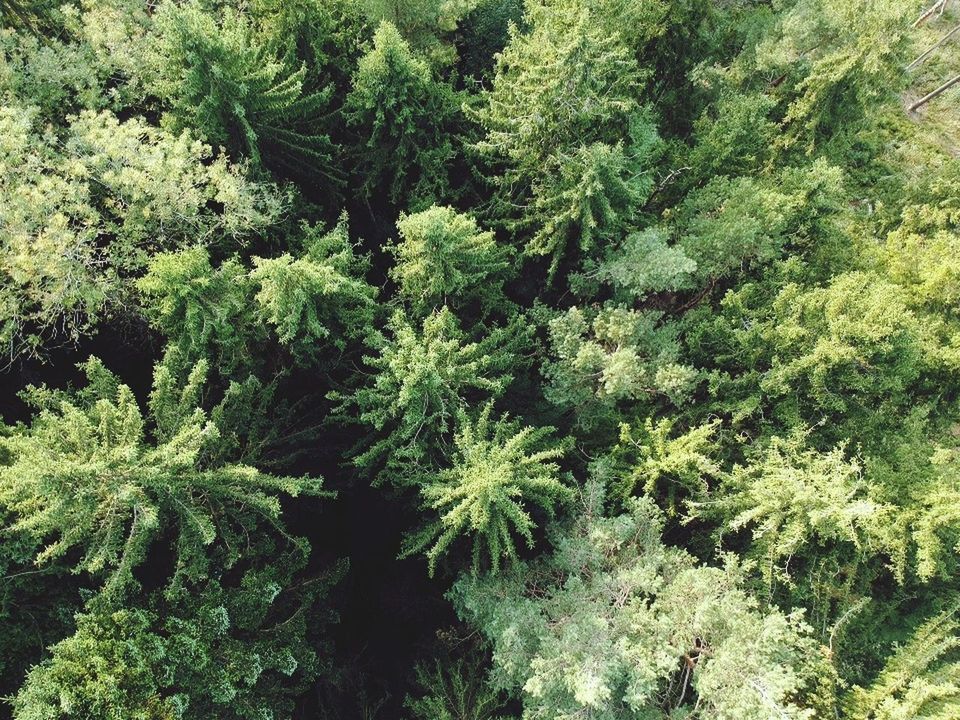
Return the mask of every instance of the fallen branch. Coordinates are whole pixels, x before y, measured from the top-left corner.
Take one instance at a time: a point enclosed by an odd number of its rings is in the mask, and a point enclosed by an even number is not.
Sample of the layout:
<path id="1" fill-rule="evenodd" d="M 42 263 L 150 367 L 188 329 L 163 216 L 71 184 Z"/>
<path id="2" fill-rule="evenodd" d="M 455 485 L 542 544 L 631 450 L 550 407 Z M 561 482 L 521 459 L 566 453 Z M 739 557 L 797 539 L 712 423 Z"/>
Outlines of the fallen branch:
<path id="1" fill-rule="evenodd" d="M 931 101 L 953 86 L 960 82 L 960 75 L 957 75 L 936 89 L 913 104 L 909 109 L 910 113 L 914 111 Z"/>
<path id="2" fill-rule="evenodd" d="M 916 28 L 936 12 L 938 12 L 938 17 L 942 16 L 949 0 L 937 0 L 932 6 L 923 12 L 913 24 L 912 27 Z"/>
<path id="3" fill-rule="evenodd" d="M 914 68 L 924 60 L 932 53 L 940 47 L 955 34 L 960 30 L 960 25 L 957 25 L 934 45 L 918 57 L 905 68 L 909 71 Z"/>

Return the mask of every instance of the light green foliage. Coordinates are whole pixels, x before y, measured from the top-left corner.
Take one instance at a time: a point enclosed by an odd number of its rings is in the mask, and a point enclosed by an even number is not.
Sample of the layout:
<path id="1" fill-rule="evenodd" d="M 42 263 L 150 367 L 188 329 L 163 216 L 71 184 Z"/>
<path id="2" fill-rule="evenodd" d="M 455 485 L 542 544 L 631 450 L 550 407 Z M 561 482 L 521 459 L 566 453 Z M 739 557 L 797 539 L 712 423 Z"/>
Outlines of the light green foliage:
<path id="1" fill-rule="evenodd" d="M 657 133 L 649 117 L 642 113 L 634 91 L 641 74 L 618 29 L 631 26 L 606 14 L 615 3 L 601 3 L 596 7 L 561 0 L 528 4 L 525 19 L 530 31 L 511 30 L 510 42 L 498 59 L 493 88 L 474 115 L 486 133 L 476 148 L 505 171 L 492 179 L 501 192 L 497 212 L 511 227 L 533 229 L 526 249 L 529 253 L 550 255 L 554 271 L 571 243 L 585 250 L 628 225 L 639 204 L 647 199 L 653 184 L 646 171 L 657 144 Z M 518 219 L 516 209 L 524 210 Z"/>
<path id="2" fill-rule="evenodd" d="M 96 59 L 89 47 L 57 41 L 44 42 L 37 35 L 0 28 L 0 95 L 6 96 L 6 101 L 27 104 L 38 109 L 43 117 L 60 117 L 75 103 L 85 108 L 100 109 L 103 104 L 101 86 L 103 78 Z"/>
<path id="3" fill-rule="evenodd" d="M 152 543 L 163 533 L 176 527 L 177 575 L 190 580 L 208 573 L 208 548 L 218 541 L 234 547 L 230 564 L 238 559 L 237 539 L 259 524 L 276 525 L 280 514 L 278 495 L 319 494 L 319 480 L 273 477 L 241 465 L 204 466 L 203 457 L 206 446 L 216 442 L 218 431 L 197 405 L 207 367 L 202 363 L 195 366 L 181 388 L 164 364 L 157 367 L 150 402 L 153 438 L 146 435 L 146 420 L 131 391 L 94 359 L 85 365 L 89 386 L 76 397 L 40 389 L 31 394 L 40 411 L 31 426 L 2 439 L 3 450 L 11 460 L 0 469 L 0 504 L 12 514 L 11 531 L 31 537 L 44 545 L 35 558 L 38 565 L 76 553 L 73 569 L 102 577 L 110 594 L 136 586 L 133 571 L 144 562 Z M 66 477 L 74 489 L 69 494 L 62 491 Z"/>
<path id="4" fill-rule="evenodd" d="M 244 368 L 253 357 L 252 343 L 265 340 L 263 331 L 254 321 L 254 309 L 249 302 L 254 290 L 250 278 L 241 264 L 235 260 L 229 260 L 216 269 L 212 268 L 208 250 L 199 246 L 172 253 L 158 253 L 151 258 L 146 274 L 136 285 L 146 299 L 145 308 L 150 321 L 177 347 L 187 363 L 208 357 L 216 358 L 218 370 L 228 374 L 237 368 Z"/>
<path id="5" fill-rule="evenodd" d="M 462 660 L 442 662 L 438 660 L 431 664 L 418 664 L 415 669 L 417 683 L 425 694 L 415 698 L 410 696 L 406 698 L 405 705 L 414 720 L 506 720 L 498 712 L 503 706 L 502 694 L 487 684 L 482 674 L 474 663 Z"/>
<path id="6" fill-rule="evenodd" d="M 696 370 L 680 363 L 675 329 L 670 324 L 660 324 L 660 313 L 639 311 L 613 306 L 597 311 L 572 308 L 549 322 L 551 355 L 542 368 L 548 384 L 543 392 L 550 401 L 562 407 L 577 408 L 578 422 L 589 424 L 621 401 L 639 400 L 660 395 L 681 404 L 692 390 L 697 378 Z"/>
<path id="7" fill-rule="evenodd" d="M 327 623 L 327 614 L 313 607 L 320 594 L 337 575 L 316 577 L 291 588 L 294 573 L 302 569 L 304 557 L 298 552 L 277 554 L 277 548 L 261 542 L 249 546 L 248 560 L 256 566 L 244 571 L 236 584 L 212 579 L 175 595 L 154 593 L 144 598 L 141 605 L 116 610 L 102 605 L 77 616 L 77 631 L 52 647 L 48 658 L 32 670 L 13 702 L 15 720 L 62 718 L 141 718 L 145 719 L 250 720 L 290 716 L 296 696 L 317 676 L 317 644 L 308 629 L 305 615 L 310 612 L 315 626 Z"/>
<path id="8" fill-rule="evenodd" d="M 654 292 L 682 290 L 691 283 L 691 277 L 697 268 L 697 263 L 688 256 L 682 247 L 667 244 L 666 231 L 660 228 L 650 228 L 643 231 L 629 234 L 620 246 L 611 252 L 592 275 L 596 278 L 608 282 L 618 289 L 639 300 Z"/>
<path id="9" fill-rule="evenodd" d="M 280 342 L 290 347 L 295 356 L 304 360 L 315 358 L 320 351 L 331 345 L 341 351 L 346 348 L 348 341 L 362 340 L 370 330 L 373 318 L 375 290 L 363 279 L 368 267 L 367 259 L 359 255 L 349 236 L 346 216 L 342 216 L 340 222 L 326 234 L 318 226 L 301 226 L 303 256 L 296 258 L 287 253 L 274 258 L 254 258 L 254 269 L 250 274 L 250 280 L 258 290 L 254 298 L 259 318 L 273 327 Z"/>
<path id="10" fill-rule="evenodd" d="M 822 138 L 841 129 L 843 123 L 858 119 L 865 110 L 893 88 L 903 57 L 906 32 L 915 8 L 890 0 L 880 0 L 866 4 L 858 0 L 802 0 L 781 14 L 773 31 L 757 45 L 755 59 L 757 71 L 766 75 L 782 74 L 789 105 L 783 121 L 788 129 L 782 143 L 789 145 L 799 139 L 805 139 L 810 150 Z"/>
<path id="11" fill-rule="evenodd" d="M 555 428 L 520 427 L 506 418 L 491 420 L 492 404 L 487 403 L 475 421 L 462 418 L 455 437 L 452 466 L 424 479 L 420 491 L 424 509 L 440 516 L 407 540 L 402 555 L 407 556 L 425 550 L 432 576 L 438 562 L 458 539 L 465 538 L 472 542 L 472 571 L 477 575 L 486 566 L 495 575 L 504 563 L 517 561 L 516 535 L 530 548 L 534 546 L 535 523 L 528 508 L 536 507 L 552 518 L 556 506 L 571 498 L 573 492 L 563 484 L 556 461 L 564 455 L 562 446 L 543 442 Z"/>
<path id="12" fill-rule="evenodd" d="M 462 17 L 469 12 L 478 4 L 478 0 L 361 0 L 361 4 L 375 24 L 386 21 L 393 25 L 414 48 L 436 65 L 449 65 L 455 58 L 456 52 L 452 42 L 443 42 L 456 29 Z"/>
<path id="13" fill-rule="evenodd" d="M 722 569 L 700 566 L 685 552 L 662 544 L 663 519 L 649 500 L 631 500 L 628 513 L 604 519 L 601 514 L 602 491 L 592 482 L 585 490 L 585 504 L 572 527 L 555 535 L 556 553 L 514 574 L 458 581 L 451 593 L 461 615 L 478 625 L 494 646 L 494 683 L 521 692 L 525 718 L 550 720 L 689 717 L 694 704 L 704 716 L 720 718 L 807 718 L 813 715 L 798 704 L 822 667 L 800 616 L 762 610 L 738 585 L 742 571 L 732 564 Z"/>
<path id="14" fill-rule="evenodd" d="M 774 100 L 764 93 L 751 94 L 728 92 L 721 95 L 717 100 L 697 121 L 694 128 L 696 143 L 690 157 L 691 170 L 701 177 L 708 179 L 716 175 L 739 176 L 762 170 L 771 157 L 778 131 L 777 125 L 770 118 L 775 106 Z"/>
<path id="15" fill-rule="evenodd" d="M 430 472 L 431 464 L 446 452 L 458 415 L 465 409 L 467 396 L 497 397 L 505 390 L 518 363 L 513 347 L 522 338 L 520 326 L 491 330 L 483 340 L 475 343 L 466 336 L 452 312 L 444 307 L 425 318 L 420 327 L 412 325 L 401 311 L 395 312 L 388 325 L 388 334 L 377 334 L 370 341 L 376 354 L 365 358 L 366 363 L 374 371 L 371 382 L 348 397 L 341 397 L 340 413 L 355 409 L 358 419 L 374 431 L 372 444 L 354 459 L 357 465 L 375 473 L 376 483 L 407 484 Z"/>
<path id="16" fill-rule="evenodd" d="M 752 177 L 732 178 L 720 176 L 709 181 L 706 186 L 691 193 L 678 209 L 676 218 L 681 236 L 680 247 L 696 263 L 698 276 L 703 279 L 715 278 L 767 263 L 776 258 L 790 245 L 804 250 L 814 243 L 830 240 L 835 231 L 830 223 L 842 188 L 840 170 L 822 161 L 803 171 L 788 171 L 774 180 L 758 180 Z"/>
<path id="17" fill-rule="evenodd" d="M 867 688 L 854 687 L 847 703 L 846 716 L 854 720 L 911 720 L 915 718 L 934 720 L 948 720 L 956 715 L 957 704 L 960 700 L 960 664 L 957 659 L 957 650 L 960 645 L 958 634 L 957 609 L 953 608 L 931 618 L 918 627 L 909 640 L 891 655 L 876 681 Z"/>
<path id="18" fill-rule="evenodd" d="M 391 277 L 398 286 L 400 295 L 410 304 L 415 314 L 422 316 L 444 305 L 454 308 L 468 308 L 474 303 L 480 306 L 482 313 L 504 309 L 503 283 L 511 267 L 512 253 L 509 248 L 498 245 L 492 232 L 482 231 L 472 217 L 456 212 L 453 208 L 435 206 L 419 213 L 401 216 L 397 224 L 401 239 L 389 248 L 397 261 L 391 269 Z"/>
<path id="19" fill-rule="evenodd" d="M 154 324 L 170 338 L 189 361 L 211 356 L 217 359 L 218 369 L 225 375 L 254 365 L 263 356 L 262 345 L 272 327 L 278 343 L 289 348 L 299 363 L 310 363 L 331 346 L 343 351 L 348 341 L 363 339 L 372 322 L 374 290 L 362 278 L 367 269 L 366 259 L 356 254 L 344 219 L 327 233 L 321 227 L 304 224 L 298 233 L 304 250 L 296 257 L 288 253 L 272 258 L 253 258 L 253 270 L 247 270 L 237 259 L 230 259 L 214 269 L 207 250 L 200 246 L 174 253 L 158 253 L 151 259 L 147 274 L 138 282 L 138 288 L 148 299 L 147 312 Z"/>
<path id="20" fill-rule="evenodd" d="M 445 198 L 448 188 L 446 167 L 455 153 L 451 131 L 458 104 L 449 86 L 436 81 L 429 65 L 415 54 L 393 25 L 384 20 L 374 35 L 372 48 L 360 59 L 344 109 L 347 122 L 358 134 L 359 165 L 357 169 L 363 193 L 368 197 L 384 191 L 393 203 L 398 203 L 401 197 L 408 197 L 412 206 L 425 206 Z"/>
<path id="21" fill-rule="evenodd" d="M 2 269 L 0 273 L 0 336 L 9 356 L 41 352 L 48 341 L 74 341 L 123 303 L 124 280 L 144 267 L 149 251 L 212 238 L 240 238 L 269 226 L 282 206 L 282 198 L 272 187 L 249 182 L 240 167 L 228 164 L 223 158 L 211 161 L 210 149 L 186 133 L 176 136 L 152 127 L 137 118 L 121 122 L 112 114 L 85 112 L 74 119 L 63 142 L 36 126 L 36 113 L 28 108 L 11 107 L 0 110 L 0 191 L 6 200 L 0 210 Z M 211 212 L 211 202 L 223 209 Z"/>
<path id="22" fill-rule="evenodd" d="M 772 367 L 763 382 L 763 388 L 771 394 L 782 396 L 801 394 L 807 399 L 806 412 L 848 412 L 855 406 L 876 408 L 880 402 L 890 407 L 907 404 L 905 394 L 934 360 L 929 332 L 906 306 L 904 294 L 898 287 L 863 273 L 840 275 L 827 287 L 805 291 L 796 286 L 787 286 L 774 303 L 775 320 L 769 328 L 775 351 Z"/>
<path id="23" fill-rule="evenodd" d="M 723 472 L 716 459 L 719 450 L 716 438 L 719 423 L 713 422 L 679 433 L 674 431 L 674 423 L 666 419 L 655 422 L 649 418 L 635 426 L 625 423 L 620 426 L 620 440 L 613 453 L 617 466 L 626 468 L 617 484 L 617 491 L 625 498 L 640 490 L 644 495 L 656 497 L 665 490 L 668 513 L 676 514 L 678 489 L 693 499 L 703 498 L 710 489 L 710 481 L 722 477 Z"/>
<path id="24" fill-rule="evenodd" d="M 44 718 L 129 718 L 133 720 L 171 720 L 182 717 L 182 708 L 178 706 L 177 698 L 161 696 L 159 669 L 165 654 L 163 639 L 149 631 L 149 617 L 138 611 L 120 610 L 109 615 L 81 615 L 77 632 L 52 648 L 54 662 L 34 668 L 27 677 L 26 685 L 14 701 L 15 717 L 19 720 L 40 720 Z"/>
<path id="25" fill-rule="evenodd" d="M 332 90 L 305 87 L 306 65 L 295 65 L 292 49 L 263 36 L 247 16 L 228 6 L 219 18 L 198 1 L 179 3 L 171 1 L 162 3 L 156 12 L 154 57 L 158 68 L 150 89 L 170 106 L 169 122 L 175 129 L 190 128 L 212 144 L 226 146 L 235 156 L 242 156 L 297 177 L 321 178 L 334 187 L 343 180 L 331 139 L 318 127 Z"/>
<path id="26" fill-rule="evenodd" d="M 823 557 L 829 549 L 866 560 L 886 550 L 890 556 L 896 553 L 896 548 L 884 547 L 884 538 L 878 536 L 877 529 L 886 526 L 888 509 L 873 499 L 859 463 L 848 458 L 842 446 L 823 453 L 807 447 L 803 435 L 797 434 L 787 439 L 773 438 L 766 447 L 756 451 L 748 464 L 735 466 L 709 500 L 693 504 L 693 515 L 704 514 L 719 518 L 725 531 L 750 530 L 752 535 L 751 554 L 759 561 L 766 580 L 791 583 L 790 569 L 791 559 L 813 551 L 816 546 Z"/>

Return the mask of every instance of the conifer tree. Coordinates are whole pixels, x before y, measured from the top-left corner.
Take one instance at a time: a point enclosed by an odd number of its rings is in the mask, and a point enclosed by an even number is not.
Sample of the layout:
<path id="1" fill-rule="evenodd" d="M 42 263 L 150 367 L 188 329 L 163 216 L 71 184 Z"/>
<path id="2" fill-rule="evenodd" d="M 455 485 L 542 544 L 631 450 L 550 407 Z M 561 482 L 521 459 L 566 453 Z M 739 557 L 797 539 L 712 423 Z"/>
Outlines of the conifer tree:
<path id="1" fill-rule="evenodd" d="M 551 517 L 556 506 L 571 498 L 573 492 L 563 484 L 556 460 L 562 457 L 563 448 L 559 445 L 546 446 L 543 441 L 553 432 L 553 428 L 523 428 L 503 417 L 491 421 L 492 404 L 488 403 L 474 422 L 464 418 L 460 423 L 454 441 L 453 466 L 423 480 L 420 490 L 424 508 L 440 516 L 407 540 L 402 556 L 411 555 L 425 550 L 432 576 L 438 560 L 464 535 L 472 541 L 472 572 L 477 575 L 484 566 L 496 574 L 505 562 L 515 561 L 518 557 L 514 536 L 518 535 L 529 548 L 533 546 L 535 524 L 528 508 L 537 507 Z"/>
<path id="2" fill-rule="evenodd" d="M 293 49 L 265 38 L 247 16 L 228 6 L 218 18 L 198 1 L 179 3 L 170 1 L 157 8 L 155 27 L 157 71 L 152 90 L 168 104 L 173 127 L 193 129 L 212 144 L 227 147 L 236 158 L 245 157 L 297 178 L 323 178 L 328 188 L 337 189 L 344 178 L 335 154 L 337 149 L 323 129 L 323 118 L 333 87 L 311 88 L 305 85 L 307 69 L 304 64 L 295 65 Z"/>
<path id="3" fill-rule="evenodd" d="M 406 197 L 413 210 L 444 199 L 450 193 L 446 169 L 455 152 L 452 131 L 458 104 L 450 87 L 434 79 L 432 70 L 426 61 L 418 57 L 390 22 L 382 21 L 374 36 L 372 48 L 360 60 L 343 110 L 348 124 L 357 133 L 358 143 L 357 173 L 362 193 L 368 198 L 383 191 L 394 205 Z"/>

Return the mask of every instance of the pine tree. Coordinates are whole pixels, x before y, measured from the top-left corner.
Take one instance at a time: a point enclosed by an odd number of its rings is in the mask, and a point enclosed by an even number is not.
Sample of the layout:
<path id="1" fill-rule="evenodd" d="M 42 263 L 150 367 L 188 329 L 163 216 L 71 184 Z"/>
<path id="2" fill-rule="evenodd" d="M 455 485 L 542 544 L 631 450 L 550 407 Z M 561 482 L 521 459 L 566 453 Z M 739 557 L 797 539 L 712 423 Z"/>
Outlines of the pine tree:
<path id="1" fill-rule="evenodd" d="M 440 558 L 447 553 L 456 541 L 464 537 L 472 541 L 472 570 L 475 575 L 484 567 L 496 574 L 505 562 L 515 561 L 518 557 L 514 536 L 519 536 L 529 548 L 533 548 L 535 523 L 528 508 L 536 507 L 552 518 L 556 506 L 572 498 L 572 492 L 562 481 L 557 463 L 564 451 L 561 445 L 543 443 L 555 428 L 520 427 L 506 418 L 491 420 L 492 404 L 487 403 L 474 421 L 464 418 L 460 423 L 454 441 L 452 467 L 442 470 L 434 477 L 425 478 L 420 489 L 424 509 L 440 516 L 408 539 L 401 555 L 405 557 L 425 550 L 431 576 Z"/>
<path id="2" fill-rule="evenodd" d="M 450 86 L 434 79 L 430 65 L 414 53 L 392 24 L 383 20 L 374 35 L 372 48 L 360 59 L 344 109 L 345 118 L 358 137 L 357 173 L 361 190 L 368 199 L 383 191 L 394 205 L 404 198 L 416 209 L 444 199 L 450 193 L 446 167 L 454 156 L 453 127 L 458 104 Z"/>
<path id="3" fill-rule="evenodd" d="M 503 283 L 509 272 L 512 254 L 510 249 L 497 243 L 493 233 L 481 231 L 475 220 L 448 207 L 434 206 L 422 212 L 401 216 L 397 224 L 400 240 L 389 248 L 396 259 L 390 277 L 397 283 L 400 295 L 410 304 L 415 314 L 424 315 L 444 305 L 463 310 L 476 303 L 484 314 L 496 309 L 502 312 L 507 304 L 503 291 Z"/>
<path id="4" fill-rule="evenodd" d="M 377 353 L 364 358 L 372 373 L 369 382 L 350 395 L 334 395 L 340 402 L 338 413 L 346 419 L 357 418 L 373 432 L 369 444 L 353 459 L 356 465 L 372 473 L 377 484 L 408 485 L 427 474 L 440 463 L 448 451 L 457 417 L 467 406 L 467 397 L 498 397 L 506 389 L 519 362 L 515 347 L 525 336 L 519 324 L 491 330 L 483 340 L 476 342 L 469 339 L 450 310 L 445 307 L 428 315 L 419 326 L 411 324 L 401 311 L 396 311 L 388 323 L 387 334 L 380 333 L 370 338 L 371 349 Z"/>
<path id="5" fill-rule="evenodd" d="M 239 539 L 257 526 L 280 527 L 279 495 L 322 494 L 319 479 L 273 477 L 241 465 L 206 466 L 204 459 L 206 448 L 217 440 L 218 430 L 198 406 L 207 368 L 204 362 L 196 364 L 186 379 L 178 383 L 164 364 L 157 367 L 150 402 L 150 428 L 131 391 L 98 361 L 91 358 L 84 366 L 89 385 L 76 396 L 40 388 L 29 395 L 39 412 L 31 426 L 0 440 L 10 461 L 0 468 L 0 503 L 12 517 L 10 530 L 41 543 L 35 559 L 38 564 L 69 558 L 74 570 L 101 578 L 107 595 L 119 595 L 138 586 L 134 572 L 147 561 L 153 544 L 165 533 L 171 533 L 176 547 L 176 582 L 198 579 L 210 571 L 210 548 L 234 548 L 221 560 L 230 566 L 240 558 Z"/>
<path id="6" fill-rule="evenodd" d="M 228 6 L 218 18 L 197 1 L 178 3 L 170 1 L 161 5 L 155 15 L 157 73 L 152 89 L 168 105 L 173 126 L 198 131 L 209 143 L 227 147 L 235 157 L 245 157 L 299 179 L 323 178 L 330 190 L 336 191 L 343 181 L 343 173 L 335 157 L 337 148 L 321 129 L 333 87 L 319 89 L 306 86 L 307 65 L 295 66 L 293 50 L 264 37 L 247 16 Z"/>

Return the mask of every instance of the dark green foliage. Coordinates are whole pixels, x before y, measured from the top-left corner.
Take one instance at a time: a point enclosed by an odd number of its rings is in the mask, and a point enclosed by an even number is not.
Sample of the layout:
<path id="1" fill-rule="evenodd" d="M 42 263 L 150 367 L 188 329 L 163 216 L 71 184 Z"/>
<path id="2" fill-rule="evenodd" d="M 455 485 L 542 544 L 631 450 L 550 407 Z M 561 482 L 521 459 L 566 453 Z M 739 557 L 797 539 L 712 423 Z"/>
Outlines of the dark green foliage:
<path id="1" fill-rule="evenodd" d="M 199 2 L 163 2 L 156 16 L 157 45 L 154 51 L 159 63 L 153 90 L 169 104 L 174 127 L 195 129 L 212 144 L 227 146 L 235 154 L 300 177 L 320 177 L 335 188 L 342 180 L 342 171 L 335 157 L 336 149 L 328 136 L 317 129 L 333 89 L 312 89 L 306 86 L 307 67 L 295 64 L 292 49 L 265 40 L 246 16 L 228 7 L 218 19 Z"/>

